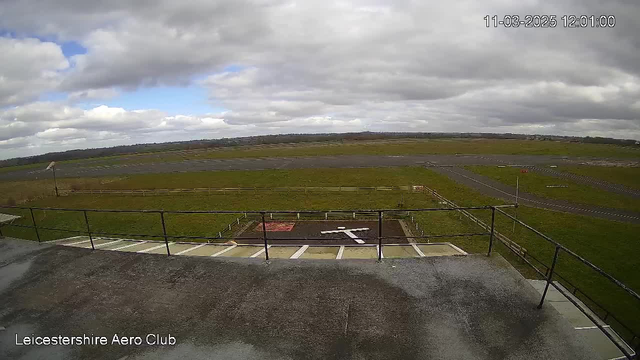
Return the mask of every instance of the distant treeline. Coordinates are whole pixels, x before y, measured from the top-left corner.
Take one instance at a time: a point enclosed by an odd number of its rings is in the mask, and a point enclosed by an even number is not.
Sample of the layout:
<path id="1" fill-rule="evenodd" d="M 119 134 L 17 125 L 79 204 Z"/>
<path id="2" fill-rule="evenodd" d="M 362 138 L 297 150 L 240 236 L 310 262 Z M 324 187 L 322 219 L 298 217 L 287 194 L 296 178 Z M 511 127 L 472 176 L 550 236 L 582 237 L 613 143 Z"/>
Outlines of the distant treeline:
<path id="1" fill-rule="evenodd" d="M 232 147 L 237 146 L 295 143 L 319 142 L 354 141 L 412 138 L 414 139 L 467 138 L 541 140 L 564 141 L 590 143 L 613 144 L 625 146 L 631 146 L 636 145 L 637 141 L 595 137 L 575 137 L 544 135 L 537 135 L 478 133 L 418 133 L 412 132 L 392 133 L 358 132 L 360 133 L 294 134 L 268 135 L 232 138 L 193 140 L 189 141 L 128 145 L 105 148 L 71 150 L 62 152 L 53 152 L 35 156 L 9 159 L 0 161 L 0 167 L 14 166 L 56 161 L 73 160 L 142 153 Z"/>

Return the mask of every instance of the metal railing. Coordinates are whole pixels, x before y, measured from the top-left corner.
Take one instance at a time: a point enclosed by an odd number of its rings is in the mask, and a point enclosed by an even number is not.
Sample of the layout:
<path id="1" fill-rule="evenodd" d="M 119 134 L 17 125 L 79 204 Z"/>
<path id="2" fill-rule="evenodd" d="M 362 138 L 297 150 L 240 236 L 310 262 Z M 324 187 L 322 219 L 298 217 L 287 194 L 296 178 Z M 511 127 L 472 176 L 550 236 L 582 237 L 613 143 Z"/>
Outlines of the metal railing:
<path id="1" fill-rule="evenodd" d="M 593 315 L 583 309 L 564 289 L 553 282 L 554 275 L 573 287 L 575 293 L 580 290 L 558 274 L 555 269 L 561 251 L 567 254 L 589 267 L 624 291 L 633 298 L 640 301 L 640 296 L 633 290 L 598 267 L 539 231 L 519 220 L 501 209 L 516 207 L 516 205 L 479 206 L 463 207 L 456 206 L 451 202 L 447 202 L 448 207 L 408 209 L 323 210 L 263 210 L 259 211 L 187 210 L 180 211 L 172 210 L 139 210 L 54 208 L 11 206 L 0 206 L 0 208 L 28 210 L 32 225 L 4 224 L 7 226 L 33 229 L 38 241 L 42 242 L 40 230 L 69 232 L 88 235 L 92 250 L 96 248 L 93 239 L 95 235 L 157 238 L 164 239 L 167 255 L 171 255 L 168 239 L 201 239 L 217 241 L 224 240 L 260 240 L 264 247 L 265 260 L 269 260 L 269 252 L 270 242 L 285 240 L 326 240 L 326 238 L 287 238 L 269 237 L 266 225 L 272 219 L 273 214 L 295 216 L 299 218 L 301 214 L 322 214 L 326 220 L 329 214 L 368 214 L 377 219 L 378 233 L 376 237 L 362 239 L 377 240 L 377 244 L 366 244 L 358 246 L 376 246 L 378 260 L 382 260 L 383 247 L 397 244 L 386 244 L 381 240 L 394 238 L 415 239 L 423 239 L 453 237 L 489 236 L 487 256 L 491 255 L 495 238 L 499 239 L 511 251 L 523 260 L 547 281 L 538 308 L 543 305 L 549 286 L 553 286 L 588 317 L 620 350 L 630 360 L 635 357 L 611 335 Z M 389 214 L 421 212 L 432 212 L 435 211 L 457 211 L 473 217 L 475 223 L 486 231 L 477 233 L 409 236 L 384 236 L 384 225 L 385 213 Z M 231 235 L 230 237 L 218 237 L 175 235 L 168 234 L 165 219 L 165 214 L 241 214 L 245 217 L 249 215 L 255 216 L 260 220 L 262 231 L 261 237 L 240 237 Z M 162 235 L 96 232 L 92 230 L 87 213 L 123 213 L 158 214 L 162 229 Z M 556 247 L 550 268 L 517 245 L 511 240 L 505 241 L 495 229 L 496 212 L 525 227 Z M 76 230 L 38 226 L 33 210 L 82 212 L 86 230 Z M 482 210 L 491 212 L 491 223 L 487 224 L 470 214 L 468 210 Z M 607 311 L 605 318 L 610 317 L 614 319 L 632 334 L 630 342 L 632 346 L 640 338 L 633 330 Z M 536 261 L 547 268 L 543 274 L 529 259 Z M 640 343 L 634 348 L 637 355 Z M 438 195 L 439 199 L 447 200 Z M 436 196 L 435 190 L 431 193 Z"/>
<path id="2" fill-rule="evenodd" d="M 543 265 L 547 270 L 543 273 L 527 259 L 527 252 L 519 253 L 507 246 L 511 251 L 527 263 L 537 273 L 545 279 L 546 283 L 538 307 L 539 309 L 543 306 L 549 287 L 552 286 L 564 296 L 600 329 L 628 359 L 636 359 L 640 348 L 640 335 L 636 334 L 631 328 L 604 308 L 567 280 L 556 272 L 556 266 L 561 252 L 570 256 L 593 270 L 599 275 L 603 277 L 625 292 L 640 305 L 640 295 L 632 289 L 594 264 L 559 243 L 548 236 L 499 208 L 495 208 L 493 215 L 495 215 L 495 211 L 529 230 L 551 244 L 555 247 L 553 258 L 550 266 L 547 266 L 536 258 L 530 255 L 528 257 Z M 554 275 L 573 288 L 572 294 L 575 295 L 579 291 L 592 302 L 605 311 L 604 319 L 597 319 L 594 315 L 587 311 L 568 293 L 564 287 L 553 282 Z M 627 331 L 631 335 L 631 339 L 626 339 L 633 348 L 635 343 L 634 354 L 630 353 L 627 348 L 620 343 L 602 324 L 609 316 L 613 319 Z M 492 229 L 496 218 L 492 215 Z"/>
<path id="3" fill-rule="evenodd" d="M 368 214 L 378 222 L 378 234 L 375 238 L 367 237 L 362 237 L 363 240 L 377 240 L 377 245 L 369 244 L 363 246 L 377 246 L 378 254 L 378 260 L 382 260 L 382 250 L 383 246 L 395 244 L 383 244 L 383 239 L 422 239 L 454 237 L 490 236 L 490 245 L 493 241 L 493 234 L 486 232 L 455 234 L 408 236 L 383 236 L 385 213 L 392 214 L 411 212 L 451 211 L 460 210 L 485 210 L 494 212 L 496 206 L 488 206 L 465 207 L 453 208 L 449 207 L 443 208 L 393 209 L 328 210 L 277 210 L 243 211 L 203 210 L 146 210 L 112 209 L 90 209 L 56 208 L 12 206 L 0 206 L 0 208 L 28 210 L 30 215 L 31 225 L 13 224 L 5 224 L 5 226 L 24 228 L 30 228 L 34 230 L 38 242 L 42 242 L 40 230 L 68 232 L 87 235 L 91 244 L 91 248 L 95 250 L 94 236 L 115 236 L 156 238 L 163 239 L 166 245 L 167 255 L 171 255 L 169 247 L 169 239 L 198 239 L 211 241 L 232 240 L 260 240 L 264 243 L 265 251 L 265 258 L 269 261 L 269 241 L 288 241 L 303 240 L 307 241 L 320 240 L 326 240 L 326 238 L 285 238 L 269 237 L 266 228 L 266 223 L 272 220 L 273 214 L 282 215 L 295 215 L 298 219 L 301 214 L 321 214 L 326 220 L 330 215 L 343 214 L 361 214 Z M 257 216 L 262 224 L 262 236 L 258 238 L 254 237 L 222 236 L 223 232 L 219 232 L 217 237 L 206 236 L 172 235 L 167 233 L 165 217 L 166 214 L 224 214 L 228 215 L 241 214 L 245 217 L 249 215 Z M 87 213 L 121 213 L 158 214 L 160 223 L 162 227 L 162 235 L 103 232 L 93 231 Z M 33 210 L 51 211 L 82 212 L 86 230 L 78 230 L 38 226 Z M 499 207 L 513 207 L 513 205 L 500 205 Z"/>
<path id="4" fill-rule="evenodd" d="M 149 189 L 70 189 L 60 190 L 62 195 L 81 194 L 124 195 L 155 196 L 153 195 L 169 195 L 191 193 L 205 193 L 209 194 L 222 193 L 257 192 L 333 192 L 390 191 L 413 192 L 422 192 L 414 186 L 406 185 L 408 186 L 325 186 L 321 187 L 317 186 L 313 187 L 237 187 L 215 188 L 171 188 Z"/>

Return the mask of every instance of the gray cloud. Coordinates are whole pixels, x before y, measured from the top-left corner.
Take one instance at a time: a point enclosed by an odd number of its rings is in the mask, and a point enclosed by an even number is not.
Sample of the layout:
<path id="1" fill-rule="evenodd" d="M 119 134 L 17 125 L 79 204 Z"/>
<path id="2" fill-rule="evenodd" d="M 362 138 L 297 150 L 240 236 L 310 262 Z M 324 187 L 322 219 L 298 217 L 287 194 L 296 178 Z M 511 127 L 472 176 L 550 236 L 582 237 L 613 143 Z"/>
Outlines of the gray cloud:
<path id="1" fill-rule="evenodd" d="M 471 0 L 437 2 L 355 0 L 351 2 L 238 0 L 234 1 L 144 1 L 28 0 L 3 4 L 0 27 L 18 33 L 19 39 L 0 38 L 0 47 L 12 50 L 0 74 L 0 106 L 14 105 L 0 112 L 0 139 L 28 138 L 30 149 L 36 149 L 46 133 L 51 148 L 58 137 L 84 139 L 73 146 L 92 143 L 101 134 L 111 134 L 121 142 L 148 141 L 300 131 L 412 130 L 417 131 L 489 131 L 613 136 L 640 139 L 640 21 L 640 5 L 635 1 L 562 0 L 553 2 L 492 1 L 479 3 Z M 217 114 L 169 115 L 159 110 L 132 111 L 110 107 L 78 108 L 74 102 L 105 99 L 141 87 L 193 84 L 207 88 L 211 104 L 228 110 Z M 556 29 L 485 28 L 484 15 L 554 14 L 559 18 Z M 617 23 L 614 29 L 563 29 L 561 16 L 565 14 L 616 15 Z M 80 42 L 88 53 L 72 57 L 70 67 L 56 44 L 26 38 L 34 35 Z M 68 102 L 30 103 L 46 91 L 68 92 Z"/>

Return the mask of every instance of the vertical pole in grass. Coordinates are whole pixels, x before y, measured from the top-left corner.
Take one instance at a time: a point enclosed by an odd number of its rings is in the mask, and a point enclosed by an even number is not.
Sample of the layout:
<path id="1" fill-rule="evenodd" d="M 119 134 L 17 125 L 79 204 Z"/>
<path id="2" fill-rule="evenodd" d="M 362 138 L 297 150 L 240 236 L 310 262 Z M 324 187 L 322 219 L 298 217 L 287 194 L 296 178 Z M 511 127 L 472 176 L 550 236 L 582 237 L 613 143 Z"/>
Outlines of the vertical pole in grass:
<path id="1" fill-rule="evenodd" d="M 36 222 L 33 211 L 33 208 L 29 208 L 33 224 L 34 230 L 35 230 L 38 242 L 40 243 L 41 241 L 39 233 Z"/>
<path id="2" fill-rule="evenodd" d="M 92 248 L 92 250 L 95 250 L 94 242 L 93 241 L 91 232 L 88 220 L 88 218 L 86 210 L 83 210 L 84 217 L 86 225 L 87 231 L 88 236 L 89 236 Z"/>
<path id="3" fill-rule="evenodd" d="M 54 162 L 53 169 L 53 175 L 54 183 L 55 193 L 56 197 L 59 197 L 59 193 L 58 191 L 56 175 L 55 170 L 55 164 Z"/>
<path id="4" fill-rule="evenodd" d="M 164 211 L 160 211 L 162 226 L 165 243 L 168 257 L 169 255 L 170 257 L 170 252 L 168 242 L 168 238 L 166 230 L 164 215 Z"/>
<path id="5" fill-rule="evenodd" d="M 490 237 L 489 242 L 489 246 L 487 256 L 489 256 L 491 255 L 494 237 L 495 219 L 495 207 L 491 207 L 492 212 L 491 223 Z"/>
<path id="6" fill-rule="evenodd" d="M 263 211 L 261 214 L 262 219 L 263 239 L 264 241 L 265 257 L 268 262 L 269 259 L 268 248 L 268 244 L 266 228 L 265 219 L 265 214 Z"/>
<path id="7" fill-rule="evenodd" d="M 378 261 L 381 261 L 382 257 L 382 232 L 383 228 L 382 221 L 382 211 L 378 211 Z"/>

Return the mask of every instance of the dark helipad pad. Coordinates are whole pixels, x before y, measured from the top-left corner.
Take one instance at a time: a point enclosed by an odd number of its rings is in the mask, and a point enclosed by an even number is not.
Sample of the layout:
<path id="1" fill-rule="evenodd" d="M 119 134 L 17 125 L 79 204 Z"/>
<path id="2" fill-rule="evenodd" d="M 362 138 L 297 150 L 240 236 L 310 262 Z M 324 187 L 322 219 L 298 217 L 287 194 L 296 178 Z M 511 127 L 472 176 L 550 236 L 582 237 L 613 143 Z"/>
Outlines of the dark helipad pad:
<path id="1" fill-rule="evenodd" d="M 284 245 L 310 244 L 325 245 L 353 245 L 359 243 L 343 232 L 352 229 L 369 229 L 367 230 L 357 230 L 350 232 L 366 244 L 378 244 L 378 222 L 363 220 L 335 220 L 321 221 L 277 221 L 265 222 L 268 229 L 267 234 L 268 239 L 285 239 L 280 241 L 270 240 L 271 244 L 276 243 Z M 405 233 L 397 220 L 384 220 L 383 225 L 383 243 L 407 243 L 406 238 L 385 238 L 388 237 L 404 237 Z M 262 243 L 262 224 L 258 222 L 258 226 L 252 226 L 240 234 L 236 240 L 239 243 Z M 339 231 L 341 232 L 323 234 L 322 231 Z M 241 238 L 256 238 L 250 240 Z"/>

